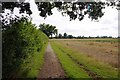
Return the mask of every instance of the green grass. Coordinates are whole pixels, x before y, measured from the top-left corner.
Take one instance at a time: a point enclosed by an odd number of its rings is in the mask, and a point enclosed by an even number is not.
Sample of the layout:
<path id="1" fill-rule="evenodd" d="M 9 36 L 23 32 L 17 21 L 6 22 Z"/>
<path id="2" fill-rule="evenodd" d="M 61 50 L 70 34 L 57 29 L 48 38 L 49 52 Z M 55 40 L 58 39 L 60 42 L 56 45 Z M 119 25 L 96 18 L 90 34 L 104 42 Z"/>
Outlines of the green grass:
<path id="1" fill-rule="evenodd" d="M 51 43 L 53 50 L 54 48 L 54 52 L 57 54 L 59 61 L 60 59 L 60 64 L 61 62 L 62 66 L 67 74 L 67 77 L 72 78 L 90 78 L 86 72 L 81 68 L 80 68 L 78 64 L 74 63 L 67 55 L 68 54 L 63 53 L 59 48 L 58 45 L 53 42 L 51 42 L 52 44 Z"/>
<path id="2" fill-rule="evenodd" d="M 114 68 L 107 64 L 101 63 L 103 62 L 96 61 L 96 60 L 92 58 L 82 54 L 78 52 L 75 52 L 75 51 L 68 48 L 64 47 L 64 45 L 63 45 L 56 41 L 57 42 L 52 43 L 54 42 L 51 43 L 56 44 L 56 47 L 58 47 L 62 49 L 63 51 L 64 49 L 64 52 L 70 55 L 79 62 L 86 66 L 86 68 L 87 68 L 92 71 L 96 73 L 102 77 L 105 78 L 117 78 L 118 74 L 118 71 L 114 69 Z"/>
<path id="3" fill-rule="evenodd" d="M 15 76 L 16 75 L 18 77 L 23 78 L 27 78 L 36 79 L 37 78 L 41 68 L 42 68 L 44 61 L 44 54 L 48 43 L 44 44 L 46 45 L 42 45 L 44 46 L 42 47 L 40 52 L 34 52 L 34 54 L 31 59 L 30 57 L 28 60 L 30 62 L 21 64 L 21 66 L 15 71 L 13 71 L 17 73 L 12 75 Z"/>
<path id="4" fill-rule="evenodd" d="M 29 67 L 32 69 L 28 71 L 30 72 L 28 72 L 26 77 L 32 78 L 36 78 L 38 75 L 42 66 L 44 62 L 44 55 L 47 45 L 46 43 L 42 48 L 40 52 L 38 53 L 37 51 L 31 60 L 31 62 L 29 66 Z"/>

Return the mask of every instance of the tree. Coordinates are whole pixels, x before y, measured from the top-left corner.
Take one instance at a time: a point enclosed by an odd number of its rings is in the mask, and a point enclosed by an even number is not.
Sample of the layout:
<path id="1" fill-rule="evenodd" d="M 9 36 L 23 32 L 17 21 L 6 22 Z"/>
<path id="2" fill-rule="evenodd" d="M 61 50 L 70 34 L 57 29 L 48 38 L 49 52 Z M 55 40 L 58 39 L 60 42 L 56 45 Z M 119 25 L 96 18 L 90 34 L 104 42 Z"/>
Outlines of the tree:
<path id="1" fill-rule="evenodd" d="M 55 37 L 57 38 L 58 34 L 58 29 L 55 29 L 54 32 Z"/>
<path id="2" fill-rule="evenodd" d="M 82 40 L 83 39 L 86 37 L 82 36 Z"/>
<path id="3" fill-rule="evenodd" d="M 64 33 L 64 36 L 62 37 L 67 38 L 67 33 Z"/>
<path id="4" fill-rule="evenodd" d="M 81 39 L 81 36 L 76 37 L 79 39 Z"/>
<path id="5" fill-rule="evenodd" d="M 98 35 L 96 38 L 100 38 Z"/>
<path id="6" fill-rule="evenodd" d="M 55 1 L 51 2 L 53 1 L 49 2 L 36 2 L 36 4 L 40 13 L 39 12 L 40 16 L 41 16 L 45 18 L 48 16 L 52 15 L 53 14 L 52 11 L 53 8 L 57 8 L 57 10 L 61 12 L 63 16 L 69 15 L 68 16 L 70 17 L 70 21 L 71 20 L 79 19 L 80 21 L 83 20 L 85 15 L 89 15 L 89 18 L 92 20 L 97 20 L 103 16 L 104 14 L 104 12 L 102 12 L 102 9 L 105 9 L 106 4 L 108 6 L 116 7 L 119 11 L 120 9 L 120 4 L 119 0 L 115 1 L 117 0 L 107 0 L 107 2 L 100 2 L 102 1 L 94 2 L 71 2 L 73 1 L 69 2 L 65 2 L 65 0 L 61 0 L 60 2 L 53 2 Z M 32 11 L 30 9 L 30 5 L 29 3 L 21 2 L 17 2 L 18 1 L 16 0 L 16 2 L 6 2 L 2 2 L 2 11 L 4 12 L 5 9 L 10 9 L 12 12 L 14 8 L 17 7 L 21 10 L 18 12 L 22 13 L 26 13 L 25 12 L 30 15 L 32 14 Z"/>
<path id="7" fill-rule="evenodd" d="M 43 23 L 44 24 L 40 24 L 39 27 L 41 28 L 38 28 L 42 31 L 49 37 L 51 36 L 51 39 L 53 34 L 56 35 L 57 35 L 58 29 L 57 31 L 56 26 L 51 25 Z"/>
<path id="8" fill-rule="evenodd" d="M 60 33 L 58 36 L 58 38 L 62 39 L 60 38 L 62 38 L 62 34 Z"/>
<path id="9" fill-rule="evenodd" d="M 15 7 L 19 8 L 19 10 L 20 8 L 19 13 L 25 13 L 25 12 L 30 15 L 32 14 L 32 11 L 30 9 L 30 4 L 29 3 L 21 2 L 17 2 L 18 1 L 16 0 L 16 2 L 6 2 L 2 2 L 2 11 L 3 13 L 5 9 L 9 9 L 9 10 L 13 11 Z"/>
<path id="10" fill-rule="evenodd" d="M 91 38 L 91 36 L 88 37 Z"/>
<path id="11" fill-rule="evenodd" d="M 74 37 L 72 35 L 68 35 L 68 39 L 69 37 L 70 39 Z"/>

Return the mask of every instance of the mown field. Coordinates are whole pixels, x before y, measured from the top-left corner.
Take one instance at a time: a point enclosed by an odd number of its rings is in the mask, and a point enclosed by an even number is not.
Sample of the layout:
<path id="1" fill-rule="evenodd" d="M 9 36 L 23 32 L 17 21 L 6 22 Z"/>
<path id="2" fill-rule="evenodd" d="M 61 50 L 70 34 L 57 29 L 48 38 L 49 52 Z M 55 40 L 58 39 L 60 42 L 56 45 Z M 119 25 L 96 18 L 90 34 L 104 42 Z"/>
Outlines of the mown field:
<path id="1" fill-rule="evenodd" d="M 51 45 L 59 60 L 64 70 L 69 78 L 97 78 L 95 79 L 102 78 L 117 78 L 118 76 L 118 39 L 52 39 L 51 41 L 50 39 Z"/>

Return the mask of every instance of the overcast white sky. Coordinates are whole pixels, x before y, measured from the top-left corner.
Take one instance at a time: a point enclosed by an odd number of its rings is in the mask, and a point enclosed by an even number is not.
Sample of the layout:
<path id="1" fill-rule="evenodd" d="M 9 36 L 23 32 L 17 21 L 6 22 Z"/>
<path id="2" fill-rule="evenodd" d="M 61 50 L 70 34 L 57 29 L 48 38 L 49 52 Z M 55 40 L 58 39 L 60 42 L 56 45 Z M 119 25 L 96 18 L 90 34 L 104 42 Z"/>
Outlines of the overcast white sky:
<path id="1" fill-rule="evenodd" d="M 53 25 L 57 27 L 58 31 L 58 32 L 63 34 L 65 32 L 68 34 L 72 34 L 74 36 L 95 36 L 93 37 L 98 36 L 110 36 L 117 37 L 118 35 L 118 11 L 114 8 L 113 10 L 111 7 L 107 7 L 104 11 L 105 12 L 104 16 L 100 19 L 99 20 L 101 21 L 97 22 L 91 21 L 91 19 L 90 19 L 86 16 L 82 21 L 76 20 L 78 19 L 71 21 L 69 21 L 69 17 L 63 17 L 60 12 L 56 11 L 58 10 L 56 9 L 51 10 L 53 11 L 53 15 L 51 16 L 49 16 L 45 19 L 39 16 L 39 12 L 35 3 L 34 4 L 34 0 L 30 0 L 30 3 L 31 9 L 33 13 L 31 16 L 33 18 L 32 20 L 33 24 L 36 24 L 37 26 L 41 23 L 44 23 Z M 15 14 L 19 14 L 17 9 L 15 9 L 14 12 Z"/>

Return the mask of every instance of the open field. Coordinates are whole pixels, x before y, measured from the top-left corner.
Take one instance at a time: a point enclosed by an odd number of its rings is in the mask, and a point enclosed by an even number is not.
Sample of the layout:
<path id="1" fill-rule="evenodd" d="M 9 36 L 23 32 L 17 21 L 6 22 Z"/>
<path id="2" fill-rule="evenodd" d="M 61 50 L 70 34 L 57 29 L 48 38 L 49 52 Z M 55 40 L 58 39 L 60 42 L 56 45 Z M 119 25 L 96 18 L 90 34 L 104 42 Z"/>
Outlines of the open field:
<path id="1" fill-rule="evenodd" d="M 58 60 L 59 58 L 61 64 L 65 71 L 68 76 L 74 78 L 82 78 L 84 77 L 89 78 L 87 77 L 96 78 L 117 78 L 118 72 L 118 40 L 116 39 L 71 39 L 73 40 L 67 39 L 52 39 L 51 41 L 52 47 L 54 51 L 58 57 Z M 81 75 L 83 76 L 80 76 Z"/>

